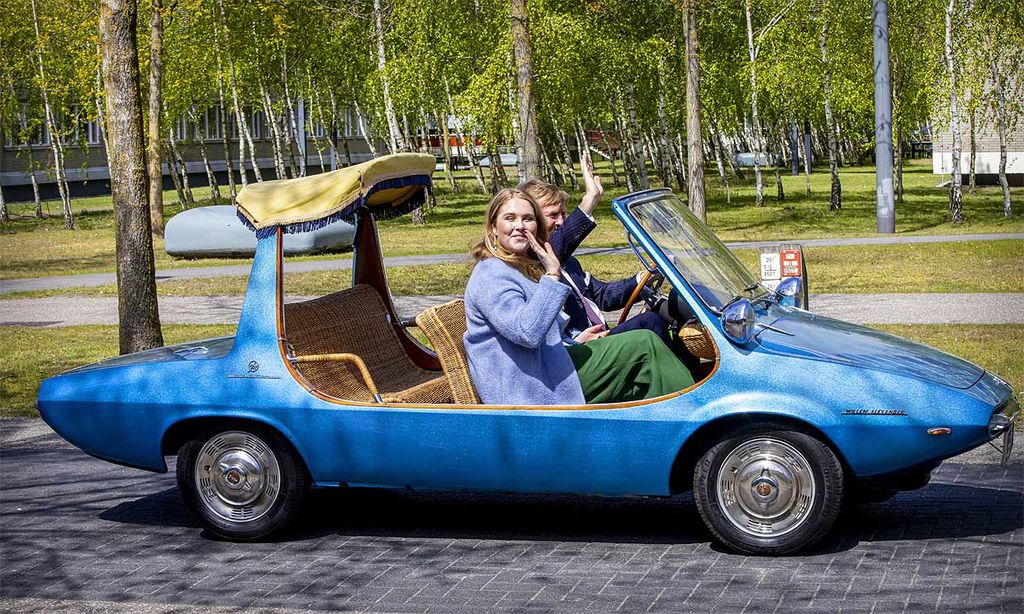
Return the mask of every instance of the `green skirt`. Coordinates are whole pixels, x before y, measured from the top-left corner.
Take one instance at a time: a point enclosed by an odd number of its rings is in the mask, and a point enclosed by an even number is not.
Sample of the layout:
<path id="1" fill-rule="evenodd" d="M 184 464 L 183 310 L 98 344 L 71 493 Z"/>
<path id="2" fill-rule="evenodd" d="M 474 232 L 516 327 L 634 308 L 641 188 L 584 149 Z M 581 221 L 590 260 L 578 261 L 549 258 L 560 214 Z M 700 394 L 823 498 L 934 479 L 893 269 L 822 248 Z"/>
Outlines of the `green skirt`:
<path id="1" fill-rule="evenodd" d="M 587 403 L 603 403 L 627 401 L 651 398 L 679 391 L 692 385 L 695 381 L 689 371 L 656 334 L 649 330 L 640 329 L 608 336 L 583 344 L 566 347 L 575 366 Z"/>

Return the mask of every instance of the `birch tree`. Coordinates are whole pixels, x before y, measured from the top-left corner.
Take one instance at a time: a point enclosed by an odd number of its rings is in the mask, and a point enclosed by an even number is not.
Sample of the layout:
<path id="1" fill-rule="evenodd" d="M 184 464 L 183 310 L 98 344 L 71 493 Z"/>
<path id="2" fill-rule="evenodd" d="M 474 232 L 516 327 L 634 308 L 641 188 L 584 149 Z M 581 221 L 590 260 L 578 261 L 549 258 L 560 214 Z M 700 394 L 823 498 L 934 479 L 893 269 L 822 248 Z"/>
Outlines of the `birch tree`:
<path id="1" fill-rule="evenodd" d="M 747 29 L 747 44 L 749 60 L 750 80 L 752 141 L 754 158 L 755 180 L 755 203 L 757 207 L 764 207 L 763 188 L 763 179 L 761 169 L 761 159 L 764 154 L 764 136 L 758 111 L 757 100 L 757 61 L 761 51 L 761 46 L 764 38 L 779 22 L 794 5 L 794 0 L 788 0 L 756 33 L 753 24 L 753 0 L 745 0 L 745 13 Z"/>
<path id="2" fill-rule="evenodd" d="M 825 126 L 827 136 L 829 165 L 831 180 L 830 203 L 829 210 L 838 211 L 842 209 L 842 188 L 838 170 L 839 155 L 837 139 L 832 109 L 832 89 L 831 78 L 832 72 L 828 50 L 828 29 L 829 21 L 828 0 L 823 0 L 820 18 L 820 49 L 823 75 Z"/>
<path id="3" fill-rule="evenodd" d="M 35 54 L 38 66 L 38 84 L 42 97 L 44 108 L 46 129 L 48 134 L 53 157 L 54 170 L 59 194 L 61 199 L 65 228 L 71 230 L 75 229 L 64 161 L 64 154 L 62 133 L 55 118 L 55 113 L 50 100 L 49 86 L 46 75 L 42 36 L 40 32 L 39 19 L 35 0 L 30 0 L 31 7 L 32 21 L 36 39 Z"/>
<path id="4" fill-rule="evenodd" d="M 958 224 L 964 221 L 963 207 L 962 182 L 960 159 L 962 148 L 960 130 L 960 115 L 957 80 L 959 68 L 957 60 L 957 50 L 954 45 L 954 35 L 953 28 L 954 20 L 957 16 L 956 5 L 956 0 L 948 0 L 945 11 L 945 32 L 944 53 L 949 83 L 949 118 L 952 135 L 951 164 L 951 180 L 949 192 L 949 209 L 952 222 Z"/>

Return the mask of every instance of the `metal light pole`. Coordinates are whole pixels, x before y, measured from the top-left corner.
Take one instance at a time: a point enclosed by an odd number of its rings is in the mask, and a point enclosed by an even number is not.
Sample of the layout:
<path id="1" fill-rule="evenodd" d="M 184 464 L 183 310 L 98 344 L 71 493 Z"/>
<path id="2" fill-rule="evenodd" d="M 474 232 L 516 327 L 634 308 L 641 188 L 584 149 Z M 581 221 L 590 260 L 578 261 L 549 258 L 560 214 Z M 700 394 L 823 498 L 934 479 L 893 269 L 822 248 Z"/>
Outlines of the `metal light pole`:
<path id="1" fill-rule="evenodd" d="M 893 170 L 892 121 L 888 15 L 887 0 L 873 0 L 874 78 L 875 91 L 874 98 L 875 105 L 876 175 L 876 228 L 878 233 L 895 233 Z"/>

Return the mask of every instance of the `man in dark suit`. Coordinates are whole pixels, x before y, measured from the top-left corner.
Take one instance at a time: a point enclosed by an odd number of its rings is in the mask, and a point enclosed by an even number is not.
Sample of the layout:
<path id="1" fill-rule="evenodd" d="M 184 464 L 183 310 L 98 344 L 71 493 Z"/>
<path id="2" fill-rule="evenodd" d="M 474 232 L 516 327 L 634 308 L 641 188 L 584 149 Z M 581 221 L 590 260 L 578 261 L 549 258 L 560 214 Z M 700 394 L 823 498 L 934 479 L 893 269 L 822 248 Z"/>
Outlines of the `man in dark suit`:
<path id="1" fill-rule="evenodd" d="M 599 179 L 593 175 L 588 152 L 584 151 L 581 157 L 585 188 L 585 194 L 579 206 L 570 214 L 566 215 L 567 194 L 555 186 L 539 180 L 532 180 L 518 186 L 534 198 L 540 206 L 549 232 L 549 242 L 562 264 L 562 282 L 573 290 L 566 302 L 564 309 L 570 319 L 566 332 L 578 342 L 583 343 L 596 338 L 640 328 L 650 329 L 668 343 L 669 339 L 666 320 L 655 312 L 648 311 L 627 320 L 609 331 L 601 315 L 601 311 L 621 310 L 638 285 L 642 273 L 616 281 L 605 282 L 584 271 L 580 263 L 572 254 L 582 241 L 596 226 L 592 213 L 604 192 Z M 652 291 L 645 289 L 641 291 L 641 297 Z"/>

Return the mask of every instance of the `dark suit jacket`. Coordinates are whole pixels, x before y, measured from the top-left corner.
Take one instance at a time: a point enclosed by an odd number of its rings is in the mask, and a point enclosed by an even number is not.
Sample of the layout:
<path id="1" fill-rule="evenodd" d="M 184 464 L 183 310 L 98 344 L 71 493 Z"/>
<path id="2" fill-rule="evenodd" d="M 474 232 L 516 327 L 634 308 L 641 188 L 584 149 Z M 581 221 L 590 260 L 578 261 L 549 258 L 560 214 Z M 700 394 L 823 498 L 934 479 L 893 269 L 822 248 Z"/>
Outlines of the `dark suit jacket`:
<path id="1" fill-rule="evenodd" d="M 583 295 L 596 303 L 601 310 L 606 311 L 621 309 L 637 285 L 635 277 L 628 277 L 619 281 L 604 282 L 585 272 L 579 262 L 572 254 L 584 239 L 597 225 L 579 209 L 575 210 L 567 216 L 562 226 L 549 237 L 552 248 L 561 261 L 563 272 L 569 276 Z M 590 326 L 583 303 L 574 292 L 570 292 L 564 308 L 570 319 L 567 328 L 572 336 Z"/>

